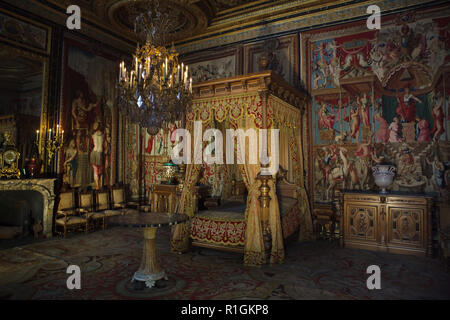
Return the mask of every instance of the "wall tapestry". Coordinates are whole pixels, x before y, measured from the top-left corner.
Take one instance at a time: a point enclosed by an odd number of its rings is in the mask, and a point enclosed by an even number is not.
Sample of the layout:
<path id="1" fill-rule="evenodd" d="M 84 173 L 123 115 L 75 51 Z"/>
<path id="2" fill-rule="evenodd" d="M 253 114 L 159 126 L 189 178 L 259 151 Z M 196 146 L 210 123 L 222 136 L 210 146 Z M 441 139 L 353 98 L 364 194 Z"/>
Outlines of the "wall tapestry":
<path id="1" fill-rule="evenodd" d="M 64 143 L 60 167 L 63 172 L 63 182 L 73 187 L 91 187 L 98 189 L 115 183 L 115 166 L 110 165 L 115 163 L 116 153 L 117 116 L 115 107 L 116 99 L 115 86 L 117 66 L 114 58 L 104 54 L 92 51 L 89 47 L 70 40 L 65 40 L 65 51 L 64 74 L 61 121 L 64 131 Z"/>
<path id="2" fill-rule="evenodd" d="M 138 197 L 139 194 L 143 195 L 144 192 L 148 193 L 151 184 L 156 184 L 165 180 L 162 171 L 163 171 L 162 164 L 169 161 L 171 152 L 174 146 L 178 143 L 178 139 L 173 139 L 172 134 L 177 128 L 181 128 L 181 121 L 176 121 L 175 123 L 171 123 L 166 130 L 161 129 L 156 135 L 150 135 L 145 128 L 139 128 L 138 125 L 127 122 L 126 127 L 126 144 L 125 183 L 129 186 L 130 192 L 133 197 Z"/>
<path id="3" fill-rule="evenodd" d="M 450 24 L 449 12 L 442 11 L 427 14 L 405 13 L 391 18 L 388 23 L 383 21 L 383 28 L 378 31 L 368 31 L 362 27 L 356 32 L 356 28 L 342 28 L 320 33 L 311 34 L 308 41 L 310 67 L 309 84 L 313 96 L 312 109 L 312 132 L 313 144 L 312 167 L 314 201 L 333 200 L 338 189 L 376 190 L 372 175 L 372 166 L 378 163 L 394 164 L 398 169 L 391 189 L 412 192 L 436 192 L 444 199 L 448 199 L 450 188 L 450 116 L 449 112 L 450 82 Z"/>

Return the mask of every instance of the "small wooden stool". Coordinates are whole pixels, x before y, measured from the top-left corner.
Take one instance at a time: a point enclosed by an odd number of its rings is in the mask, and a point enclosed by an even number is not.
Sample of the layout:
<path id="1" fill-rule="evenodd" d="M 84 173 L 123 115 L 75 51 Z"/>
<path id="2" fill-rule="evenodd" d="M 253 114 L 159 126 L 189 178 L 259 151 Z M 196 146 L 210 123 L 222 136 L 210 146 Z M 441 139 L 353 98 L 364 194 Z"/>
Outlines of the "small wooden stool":
<path id="1" fill-rule="evenodd" d="M 439 255 L 444 265 L 446 272 L 450 272 L 450 205 L 446 203 L 440 203 L 439 206 L 438 224 L 439 236 Z"/>
<path id="2" fill-rule="evenodd" d="M 204 206 L 209 209 L 210 208 L 214 208 L 219 206 L 220 204 L 220 200 L 222 200 L 218 197 L 207 197 L 204 202 Z"/>
<path id="3" fill-rule="evenodd" d="M 313 220 L 314 232 L 316 236 L 316 239 L 319 238 L 325 229 L 325 238 L 331 240 L 335 238 L 336 212 L 335 206 L 334 206 L 333 202 L 315 202 L 313 212 Z"/>

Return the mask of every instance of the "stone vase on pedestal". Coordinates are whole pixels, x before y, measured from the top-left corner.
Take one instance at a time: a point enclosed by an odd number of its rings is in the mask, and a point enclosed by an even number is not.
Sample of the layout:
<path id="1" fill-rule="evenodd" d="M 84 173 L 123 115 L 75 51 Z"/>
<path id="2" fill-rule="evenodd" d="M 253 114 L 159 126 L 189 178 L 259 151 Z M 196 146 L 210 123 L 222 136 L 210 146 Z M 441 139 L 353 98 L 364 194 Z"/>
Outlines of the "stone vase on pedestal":
<path id="1" fill-rule="evenodd" d="M 392 184 L 394 176 L 395 176 L 396 167 L 392 165 L 377 165 L 373 167 L 372 166 L 374 181 L 375 179 L 375 184 L 381 188 L 380 194 L 381 193 L 385 194 L 389 192 L 385 189 L 388 187 Z"/>

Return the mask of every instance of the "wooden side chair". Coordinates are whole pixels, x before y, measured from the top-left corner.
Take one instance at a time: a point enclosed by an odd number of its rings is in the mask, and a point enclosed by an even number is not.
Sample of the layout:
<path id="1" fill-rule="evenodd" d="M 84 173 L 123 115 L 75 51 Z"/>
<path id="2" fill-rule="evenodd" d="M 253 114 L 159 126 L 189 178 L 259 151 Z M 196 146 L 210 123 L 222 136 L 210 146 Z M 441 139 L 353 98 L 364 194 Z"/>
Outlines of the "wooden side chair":
<path id="1" fill-rule="evenodd" d="M 77 230 L 84 231 L 86 234 L 88 230 L 88 222 L 89 220 L 87 216 L 78 211 L 76 207 L 75 194 L 75 190 L 67 190 L 69 191 L 64 191 L 59 194 L 59 201 L 55 219 L 55 232 L 58 234 L 62 234 L 66 237 L 68 230 Z"/>
<path id="2" fill-rule="evenodd" d="M 88 230 L 93 230 L 95 225 L 99 220 L 102 225 L 104 224 L 102 219 L 104 219 L 104 214 L 100 213 L 94 211 L 94 199 L 92 191 L 84 191 L 79 193 L 78 202 L 78 208 L 77 210 L 88 218 L 89 222 L 88 226 Z"/>
<path id="3" fill-rule="evenodd" d="M 121 210 L 115 209 L 111 209 L 110 204 L 110 194 L 108 189 L 104 189 L 96 192 L 96 196 L 97 212 L 99 212 L 103 214 L 104 218 L 103 223 L 104 221 L 103 228 L 106 228 L 107 224 L 107 218 L 113 216 L 119 215 L 122 214 Z"/>
<path id="4" fill-rule="evenodd" d="M 106 211 L 110 209 L 110 200 L 109 193 L 107 189 L 101 189 L 103 190 L 99 190 L 95 191 L 95 195 L 96 205 L 95 212 L 98 216 L 98 217 L 102 216 L 102 219 L 98 218 L 99 219 L 97 220 L 102 222 L 102 229 L 106 229 Z"/>
<path id="5" fill-rule="evenodd" d="M 151 195 L 152 193 L 151 188 L 146 188 L 144 197 L 143 198 L 140 205 L 139 204 L 138 210 L 146 213 L 151 212 L 151 202 L 152 204 Z"/>
<path id="6" fill-rule="evenodd" d="M 128 207 L 126 199 L 125 189 L 124 188 L 120 186 L 111 188 L 112 208 L 113 210 L 117 210 L 121 211 L 122 215 L 126 213 L 126 208 Z"/>
<path id="7" fill-rule="evenodd" d="M 115 186 L 111 188 L 112 208 L 112 210 L 118 210 L 123 214 L 137 212 L 136 210 L 131 208 L 135 207 L 134 203 L 130 204 L 127 200 L 126 191 L 124 187 L 122 186 Z"/>

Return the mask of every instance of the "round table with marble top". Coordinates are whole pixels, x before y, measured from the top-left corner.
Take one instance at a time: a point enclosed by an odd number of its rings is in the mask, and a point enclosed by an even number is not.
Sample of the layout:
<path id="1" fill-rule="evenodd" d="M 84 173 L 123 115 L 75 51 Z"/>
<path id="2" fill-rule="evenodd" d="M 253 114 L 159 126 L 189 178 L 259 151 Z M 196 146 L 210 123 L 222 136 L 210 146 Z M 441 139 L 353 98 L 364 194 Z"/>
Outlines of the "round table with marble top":
<path id="1" fill-rule="evenodd" d="M 135 228 L 142 228 L 144 239 L 142 261 L 139 269 L 133 274 L 132 282 L 137 281 L 144 282 L 146 286 L 150 288 L 156 285 L 156 281 L 163 279 L 167 280 L 167 276 L 164 270 L 160 265 L 156 250 L 156 233 L 158 228 L 164 226 L 170 226 L 182 223 L 188 220 L 188 216 L 184 214 L 180 214 L 161 212 L 139 212 L 137 213 L 111 217 L 107 224 L 112 225 Z"/>

